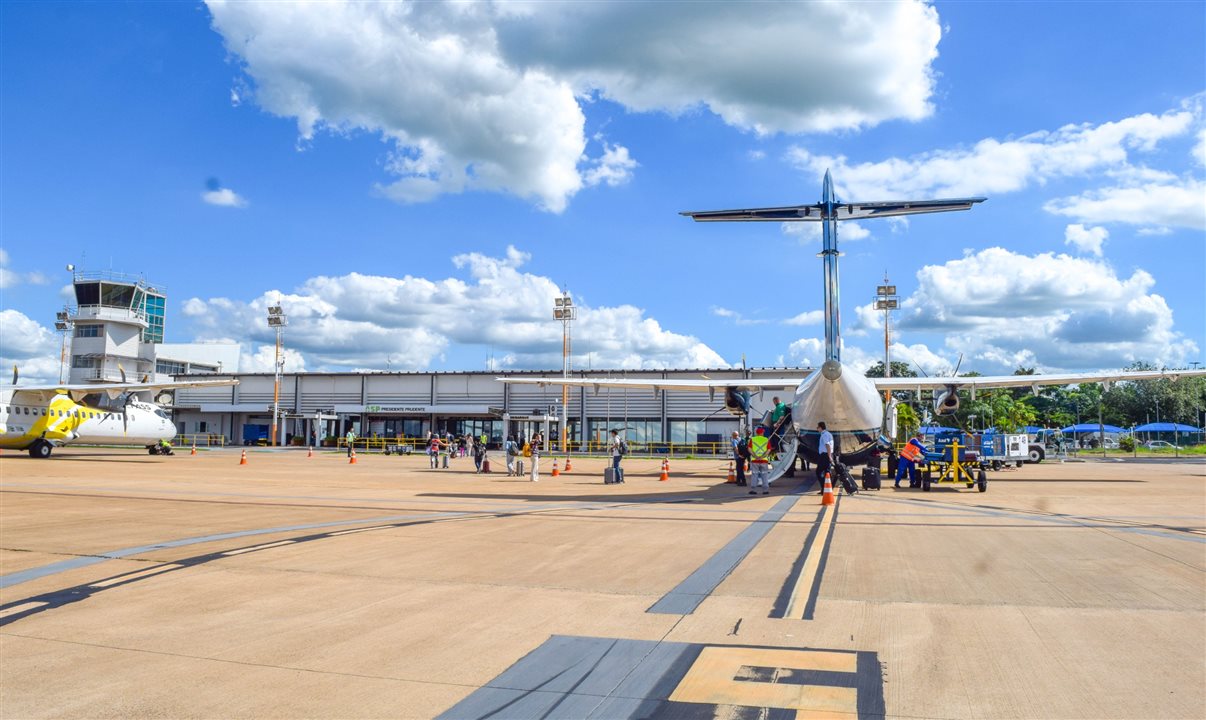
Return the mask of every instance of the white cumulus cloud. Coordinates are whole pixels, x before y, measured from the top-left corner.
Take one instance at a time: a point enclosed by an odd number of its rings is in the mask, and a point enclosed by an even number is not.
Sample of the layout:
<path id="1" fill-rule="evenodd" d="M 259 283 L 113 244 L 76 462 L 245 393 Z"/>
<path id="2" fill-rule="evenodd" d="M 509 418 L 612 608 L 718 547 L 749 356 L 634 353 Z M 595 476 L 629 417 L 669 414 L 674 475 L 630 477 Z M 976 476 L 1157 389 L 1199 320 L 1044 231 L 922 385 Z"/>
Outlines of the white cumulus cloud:
<path id="1" fill-rule="evenodd" d="M 1027 256 L 999 248 L 989 248 L 940 265 L 927 265 L 917 272 L 918 288 L 904 303 L 895 323 L 899 333 L 906 337 L 911 332 L 943 333 L 947 353 L 965 352 L 965 366 L 985 372 L 1010 372 L 1020 365 L 1036 365 L 1047 370 L 1072 370 L 1122 367 L 1139 360 L 1170 366 L 1182 366 L 1199 351 L 1196 342 L 1174 329 L 1173 314 L 1163 297 L 1153 292 L 1155 280 L 1144 270 L 1136 270 L 1128 277 L 1121 277 L 1104 261 L 1050 253 Z"/>
<path id="2" fill-rule="evenodd" d="M 851 130 L 895 119 L 918 120 L 932 113 L 933 68 L 941 33 L 936 10 L 923 2 L 871 3 L 789 3 L 761 5 L 756 13 L 741 5 L 721 3 L 269 3 L 208 1 L 212 24 L 249 79 L 231 92 L 240 102 L 251 97 L 264 111 L 295 120 L 302 140 L 310 143 L 321 130 L 337 135 L 362 130 L 380 135 L 395 148 L 386 169 L 396 177 L 380 185 L 381 194 L 403 202 L 425 201 L 445 193 L 479 190 L 511 193 L 558 213 L 585 185 L 622 183 L 637 165 L 622 145 L 605 146 L 602 157 L 582 159 L 586 143 L 584 104 L 603 96 L 629 110 L 679 113 L 707 109 L 732 126 L 760 133 Z M 674 28 L 674 43 L 666 43 L 666 27 Z"/>
<path id="3" fill-rule="evenodd" d="M 1065 229 L 1065 244 L 1072 245 L 1082 252 L 1092 254 L 1098 257 L 1102 256 L 1102 245 L 1109 235 L 1107 230 L 1102 227 L 1085 228 L 1083 224 L 1070 224 Z"/>
<path id="4" fill-rule="evenodd" d="M 6 368 L 3 383 L 11 383 L 11 368 L 16 365 L 19 372 L 21 385 L 58 383 L 60 372 L 60 338 L 55 331 L 15 310 L 0 310 L 0 367 Z"/>
<path id="5" fill-rule="evenodd" d="M 561 290 L 551 279 L 521 271 L 530 255 L 510 247 L 503 258 L 470 252 L 452 258 L 455 266 L 469 275 L 435 280 L 410 276 L 400 278 L 356 273 L 311 278 L 292 292 L 268 291 L 249 301 L 190 298 L 182 307 L 203 340 L 234 336 L 246 346 L 261 348 L 242 360 L 256 368 L 258 355 L 274 338 L 263 320 L 268 305 L 281 302 L 290 320 L 285 345 L 300 354 L 298 361 L 313 370 L 383 367 L 388 359 L 392 367 L 418 370 L 432 366 L 454 345 L 492 346 L 505 366 L 520 368 L 560 367 L 561 357 L 561 327 L 547 316 Z M 595 307 L 579 300 L 579 315 L 574 327 L 574 354 L 580 358 L 590 353 L 592 366 L 622 368 L 727 367 L 725 360 L 696 338 L 669 331 L 634 306 Z"/>
<path id="6" fill-rule="evenodd" d="M 1127 187 L 1110 187 L 1088 191 L 1080 195 L 1052 200 L 1044 205 L 1044 209 L 1055 214 L 1067 216 L 1088 223 L 1105 223 L 1114 222 L 1161 227 L 1179 227 L 1206 231 L 1206 182 L 1190 178 L 1178 184 L 1158 183 Z"/>
<path id="7" fill-rule="evenodd" d="M 970 147 L 938 150 L 908 158 L 893 158 L 878 162 L 850 163 L 846 157 L 815 155 L 800 145 L 789 149 L 787 158 L 797 167 L 818 177 L 831 168 L 843 200 L 870 201 L 909 197 L 950 197 L 1013 192 L 1057 178 L 1129 168 L 1133 153 L 1153 152 L 1161 141 L 1187 134 L 1201 121 L 1198 105 L 1187 102 L 1187 106 L 1158 115 L 1147 113 L 1097 125 L 1086 124 L 1068 125 L 1053 131 L 1040 131 L 1012 139 L 985 138 Z"/>
<path id="8" fill-rule="evenodd" d="M 201 195 L 202 200 L 208 204 L 225 207 L 233 207 L 240 208 L 248 206 L 247 200 L 228 188 L 217 188 L 204 191 Z"/>

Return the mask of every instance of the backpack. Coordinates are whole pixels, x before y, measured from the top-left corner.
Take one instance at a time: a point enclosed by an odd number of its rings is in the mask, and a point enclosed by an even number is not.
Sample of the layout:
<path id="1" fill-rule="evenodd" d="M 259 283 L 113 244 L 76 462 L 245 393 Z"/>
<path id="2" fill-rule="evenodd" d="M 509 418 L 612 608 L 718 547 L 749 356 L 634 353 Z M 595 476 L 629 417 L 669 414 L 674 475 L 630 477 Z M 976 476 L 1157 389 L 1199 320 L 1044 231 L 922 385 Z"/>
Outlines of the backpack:
<path id="1" fill-rule="evenodd" d="M 513 457 L 518 455 L 519 453 L 515 442 L 511 441 L 507 441 L 507 455 Z"/>
<path id="2" fill-rule="evenodd" d="M 619 452 L 621 456 L 629 455 L 629 448 L 627 443 L 625 439 L 621 438 L 619 444 Z"/>

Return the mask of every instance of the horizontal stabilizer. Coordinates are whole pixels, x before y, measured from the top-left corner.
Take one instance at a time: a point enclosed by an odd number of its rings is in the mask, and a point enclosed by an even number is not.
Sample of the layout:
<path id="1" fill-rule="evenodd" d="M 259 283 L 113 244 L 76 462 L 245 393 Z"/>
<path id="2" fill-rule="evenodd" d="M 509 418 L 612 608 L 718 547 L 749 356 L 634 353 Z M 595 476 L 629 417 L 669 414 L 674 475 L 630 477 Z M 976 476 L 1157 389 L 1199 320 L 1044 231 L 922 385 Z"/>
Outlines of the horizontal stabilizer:
<path id="1" fill-rule="evenodd" d="M 863 202 L 859 203 L 834 203 L 835 219 L 839 221 L 968 210 L 974 205 L 984 201 L 983 197 L 913 201 Z M 783 207 L 703 211 L 687 211 L 679 213 L 700 222 L 752 221 L 781 222 L 820 221 L 825 219 L 823 202 L 817 204 Z"/>

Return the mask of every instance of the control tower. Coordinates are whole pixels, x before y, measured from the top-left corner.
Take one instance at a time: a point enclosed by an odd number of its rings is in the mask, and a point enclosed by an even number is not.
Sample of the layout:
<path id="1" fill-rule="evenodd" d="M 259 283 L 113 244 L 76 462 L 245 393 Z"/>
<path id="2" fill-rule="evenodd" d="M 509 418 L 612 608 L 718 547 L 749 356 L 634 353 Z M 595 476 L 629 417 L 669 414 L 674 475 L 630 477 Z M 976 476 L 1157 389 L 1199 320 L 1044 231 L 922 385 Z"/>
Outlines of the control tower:
<path id="1" fill-rule="evenodd" d="M 156 367 L 156 344 L 163 342 L 166 299 L 162 287 L 153 286 L 140 276 L 132 276 L 110 271 L 88 271 L 75 270 L 73 276 L 76 306 L 67 310 L 72 328 L 70 383 L 98 382 L 121 382 L 124 368 L 126 381 L 135 382 L 146 376 L 154 378 Z"/>

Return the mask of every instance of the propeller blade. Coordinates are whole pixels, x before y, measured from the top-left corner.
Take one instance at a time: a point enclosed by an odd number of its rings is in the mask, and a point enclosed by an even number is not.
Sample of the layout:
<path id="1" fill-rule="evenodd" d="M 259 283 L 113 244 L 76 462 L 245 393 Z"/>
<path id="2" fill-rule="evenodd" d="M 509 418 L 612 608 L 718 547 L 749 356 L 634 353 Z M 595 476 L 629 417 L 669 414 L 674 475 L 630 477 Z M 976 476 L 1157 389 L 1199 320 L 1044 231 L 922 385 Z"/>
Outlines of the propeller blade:
<path id="1" fill-rule="evenodd" d="M 17 364 L 14 363 L 13 370 L 13 376 L 12 383 L 14 386 L 17 384 L 19 377 L 19 372 Z"/>
<path id="2" fill-rule="evenodd" d="M 127 382 L 126 373 L 123 366 L 119 363 L 117 366 L 119 370 L 121 377 L 121 381 L 124 385 Z"/>
<path id="3" fill-rule="evenodd" d="M 952 373 L 952 377 L 957 376 L 958 371 L 961 366 L 961 364 L 963 357 L 963 353 L 960 353 L 957 363 L 956 367 Z"/>
<path id="4" fill-rule="evenodd" d="M 144 374 L 141 380 L 139 381 L 142 383 L 147 383 L 149 378 L 149 374 Z"/>

